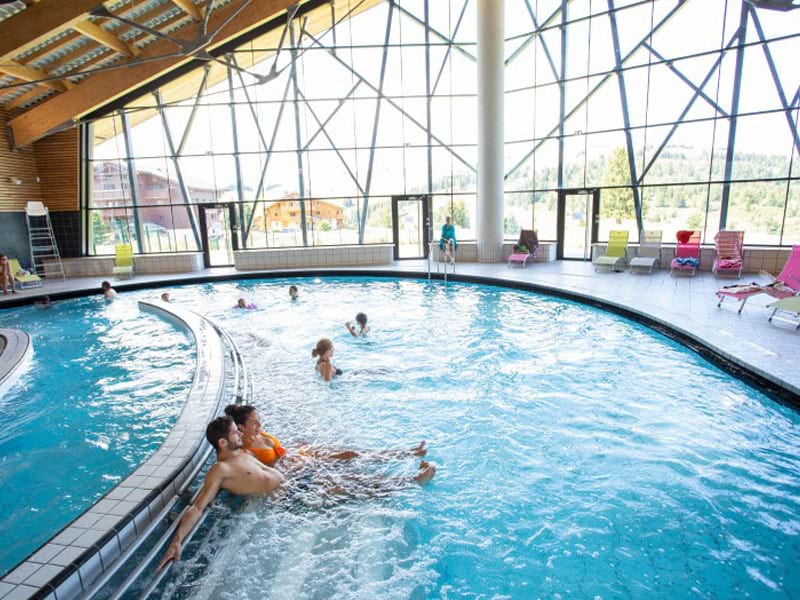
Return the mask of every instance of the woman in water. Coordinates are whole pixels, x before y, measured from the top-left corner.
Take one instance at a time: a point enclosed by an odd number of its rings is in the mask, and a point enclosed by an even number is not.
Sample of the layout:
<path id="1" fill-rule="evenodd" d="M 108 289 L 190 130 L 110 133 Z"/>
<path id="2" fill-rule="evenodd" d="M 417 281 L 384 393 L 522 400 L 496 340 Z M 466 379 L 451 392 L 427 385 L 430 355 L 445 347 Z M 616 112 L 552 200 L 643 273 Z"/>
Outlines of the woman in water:
<path id="1" fill-rule="evenodd" d="M 242 405 L 230 404 L 225 409 L 225 414 L 233 419 L 242 434 L 243 450 L 251 453 L 260 461 L 269 466 L 274 466 L 275 462 L 286 454 L 278 439 L 263 430 L 256 408 L 250 405 Z M 388 459 L 412 456 L 421 457 L 427 453 L 425 440 L 418 445 L 408 450 L 387 450 L 364 453 L 352 450 L 337 450 L 315 447 L 302 443 L 295 453 L 301 457 L 310 457 L 326 460 L 349 460 L 364 455 L 370 457 Z"/>
<path id="2" fill-rule="evenodd" d="M 331 381 L 334 376 L 343 374 L 341 370 L 337 368 L 331 363 L 331 359 L 334 353 L 334 349 L 332 341 L 327 338 L 321 338 L 317 343 L 314 349 L 312 349 L 312 357 L 317 357 L 316 370 L 322 376 L 325 381 Z"/>

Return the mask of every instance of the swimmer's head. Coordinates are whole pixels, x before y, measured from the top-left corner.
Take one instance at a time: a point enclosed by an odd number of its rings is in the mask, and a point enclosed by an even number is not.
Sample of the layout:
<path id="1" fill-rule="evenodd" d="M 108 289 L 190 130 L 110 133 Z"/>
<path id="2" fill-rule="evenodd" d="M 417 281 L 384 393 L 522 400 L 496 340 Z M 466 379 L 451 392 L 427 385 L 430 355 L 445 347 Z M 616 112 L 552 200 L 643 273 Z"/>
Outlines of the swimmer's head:
<path id="1" fill-rule="evenodd" d="M 243 405 L 229 404 L 225 409 L 225 414 L 233 420 L 240 430 L 244 431 L 249 428 L 255 430 L 250 433 L 256 433 L 261 427 L 255 407 L 251 405 Z"/>
<path id="2" fill-rule="evenodd" d="M 362 327 L 366 327 L 367 323 L 367 316 L 364 312 L 359 312 L 356 316 L 355 318 L 356 322 L 360 324 Z"/>
<path id="3" fill-rule="evenodd" d="M 247 308 L 247 304 L 244 298 L 239 298 L 237 302 L 237 307 L 240 308 Z"/>
<path id="4" fill-rule="evenodd" d="M 331 340 L 327 338 L 321 338 L 317 343 L 314 349 L 312 349 L 312 357 L 323 357 L 328 353 L 333 351 L 333 344 Z"/>
<path id="5" fill-rule="evenodd" d="M 111 289 L 111 285 L 109 281 L 103 281 L 101 284 L 101 289 L 104 291 Z"/>
<path id="6" fill-rule="evenodd" d="M 298 290 L 297 286 L 293 285 L 289 285 L 289 294 L 292 299 L 294 299 L 298 297 Z"/>
<path id="7" fill-rule="evenodd" d="M 169 292 L 163 292 L 161 296 L 161 300 L 164 302 L 170 302 L 170 296 Z"/>
<path id="8" fill-rule="evenodd" d="M 206 439 L 214 448 L 218 452 L 224 447 L 230 450 L 235 450 L 241 448 L 242 444 L 241 434 L 232 419 L 228 416 L 219 416 L 208 424 L 206 432 Z"/>

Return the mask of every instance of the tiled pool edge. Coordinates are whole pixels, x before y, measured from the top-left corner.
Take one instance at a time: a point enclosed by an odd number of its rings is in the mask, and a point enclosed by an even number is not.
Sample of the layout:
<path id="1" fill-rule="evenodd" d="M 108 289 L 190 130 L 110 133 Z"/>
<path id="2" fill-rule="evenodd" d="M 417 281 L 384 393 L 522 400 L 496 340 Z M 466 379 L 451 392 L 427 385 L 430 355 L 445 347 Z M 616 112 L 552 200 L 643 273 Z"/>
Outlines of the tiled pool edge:
<path id="1" fill-rule="evenodd" d="M 0 336 L 4 341 L 3 347 L 0 351 L 0 393 L 14 384 L 24 365 L 28 362 L 32 355 L 33 349 L 30 336 L 26 332 L 16 329 L 0 329 Z"/>
<path id="2" fill-rule="evenodd" d="M 196 353 L 195 374 L 191 389 L 175 424 L 158 450 L 111 491 L 3 577 L 0 583 L 0 599 L 51 598 L 55 600 L 71 600 L 84 594 L 103 573 L 115 567 L 115 561 L 148 527 L 199 465 L 205 462 L 210 449 L 204 442 L 206 425 L 218 412 L 224 389 L 224 346 L 219 334 L 209 322 L 193 312 L 160 302 L 139 301 L 140 310 L 154 313 L 191 332 L 195 339 Z"/>

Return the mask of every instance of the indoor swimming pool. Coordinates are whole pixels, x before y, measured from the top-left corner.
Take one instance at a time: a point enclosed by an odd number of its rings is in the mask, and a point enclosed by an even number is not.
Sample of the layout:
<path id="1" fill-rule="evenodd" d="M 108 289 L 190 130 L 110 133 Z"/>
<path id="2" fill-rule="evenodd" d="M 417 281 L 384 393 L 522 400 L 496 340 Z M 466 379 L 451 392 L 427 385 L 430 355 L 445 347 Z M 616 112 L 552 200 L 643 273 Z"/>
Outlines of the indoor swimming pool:
<path id="1" fill-rule="evenodd" d="M 0 540 L 0 573 L 5 573 L 111 489 L 158 447 L 175 420 L 191 383 L 194 369 L 194 351 L 190 338 L 170 324 L 139 311 L 135 301 L 128 297 L 109 304 L 95 298 L 61 301 L 44 310 L 32 306 L 0 311 L 1 327 L 22 329 L 31 335 L 34 351 L 31 363 L 16 384 L 0 398 L 0 488 Z"/>
<path id="2" fill-rule="evenodd" d="M 228 283 L 177 289 L 173 297 L 215 317 L 235 336 L 249 369 L 264 427 L 291 448 L 302 440 L 333 448 L 374 449 L 408 447 L 425 438 L 438 473 L 429 486 L 412 486 L 375 498 L 333 503 L 301 485 L 272 500 L 253 499 L 235 512 L 222 507 L 162 592 L 181 598 L 312 598 L 745 597 L 800 594 L 794 566 L 800 553 L 800 416 L 658 333 L 604 311 L 527 292 L 467 284 L 430 285 L 414 280 L 341 278 Z M 360 472 L 391 478 L 413 474 L 418 458 L 385 461 L 358 459 L 351 464 L 324 467 L 347 477 Z M 318 337 L 330 337 L 336 346 L 333 362 L 344 374 L 327 385 L 316 375 L 310 351 Z M 343 325 L 360 311 L 367 313 L 372 330 L 365 339 L 351 337 Z M 239 296 L 257 304 L 257 311 L 230 310 Z M 286 290 L 292 281 L 300 286 L 300 301 L 291 302 Z"/>
<path id="3" fill-rule="evenodd" d="M 363 490 L 346 499 L 333 499 L 304 473 L 272 498 L 252 498 L 243 503 L 220 502 L 158 591 L 165 598 L 515 598 L 792 597 L 800 594 L 795 568 L 800 549 L 800 413 L 767 397 L 679 344 L 646 327 L 593 307 L 523 291 L 472 284 L 427 285 L 423 280 L 332 277 L 252 280 L 168 288 L 175 303 L 208 315 L 231 333 L 244 357 L 264 429 L 278 437 L 291 453 L 301 442 L 332 449 L 357 449 L 366 454 L 347 463 L 313 463 L 325 476 Z M 151 408 L 133 417 L 126 402 L 106 414 L 115 439 L 155 423 L 159 433 L 180 408 L 179 398 L 190 377 L 188 341 L 173 326 L 134 312 L 136 298 L 158 298 L 160 289 L 123 294 L 103 311 L 123 311 L 128 318 L 111 318 L 101 327 L 88 315 L 91 300 L 63 301 L 56 309 L 75 312 L 102 342 L 85 350 L 90 356 L 109 346 L 119 351 L 106 359 L 114 371 L 97 378 L 105 388 L 141 398 Z M 422 487 L 407 480 L 418 469 L 419 457 L 370 455 L 372 450 L 408 448 L 426 440 L 429 461 L 438 467 L 435 479 Z M 341 376 L 326 384 L 315 372 L 311 349 L 320 337 L 332 338 Z M 119 472 L 101 465 L 95 472 L 118 477 L 158 445 L 155 437 L 143 448 L 124 450 Z M 12 448 L 4 442 L 2 459 L 37 447 L 25 436 L 56 426 L 25 423 Z M 353 338 L 343 325 L 359 312 L 367 313 L 371 330 L 366 338 Z M 163 382 L 132 393 L 129 383 L 165 371 Z M 34 309 L 4 310 L 26 328 Z M 258 306 L 252 310 L 233 309 L 238 297 Z M 300 300 L 289 300 L 289 284 L 300 286 Z M 129 356 L 149 358 L 148 367 L 137 368 Z"/>

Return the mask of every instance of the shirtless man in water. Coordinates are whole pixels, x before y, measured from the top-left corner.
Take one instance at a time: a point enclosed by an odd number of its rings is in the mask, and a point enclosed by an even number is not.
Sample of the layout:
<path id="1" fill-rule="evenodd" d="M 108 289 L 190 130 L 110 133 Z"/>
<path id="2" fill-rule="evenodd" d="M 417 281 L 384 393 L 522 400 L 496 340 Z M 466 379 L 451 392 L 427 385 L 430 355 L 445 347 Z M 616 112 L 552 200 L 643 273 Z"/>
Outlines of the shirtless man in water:
<path id="1" fill-rule="evenodd" d="M 158 567 L 159 571 L 171 560 L 180 560 L 182 541 L 199 520 L 204 510 L 222 489 L 238 495 L 251 495 L 269 493 L 278 488 L 285 480 L 284 476 L 274 468 L 264 465 L 250 453 L 242 450 L 243 442 L 242 434 L 229 416 L 215 418 L 207 427 L 206 434 L 207 441 L 216 449 L 217 461 L 208 471 L 201 490 L 193 504 L 185 511 L 171 543 Z M 412 479 L 418 483 L 425 483 L 434 477 L 435 467 L 423 461 L 420 465 L 420 471 Z"/>

